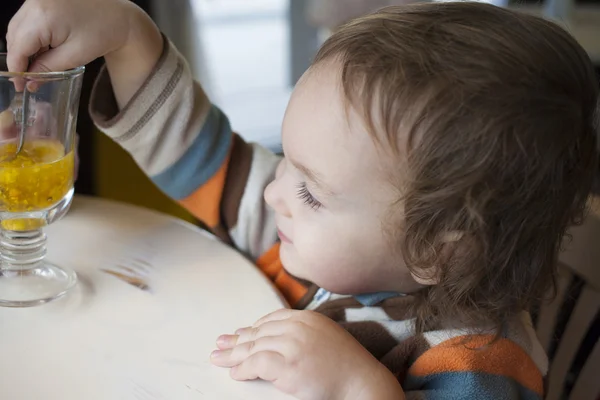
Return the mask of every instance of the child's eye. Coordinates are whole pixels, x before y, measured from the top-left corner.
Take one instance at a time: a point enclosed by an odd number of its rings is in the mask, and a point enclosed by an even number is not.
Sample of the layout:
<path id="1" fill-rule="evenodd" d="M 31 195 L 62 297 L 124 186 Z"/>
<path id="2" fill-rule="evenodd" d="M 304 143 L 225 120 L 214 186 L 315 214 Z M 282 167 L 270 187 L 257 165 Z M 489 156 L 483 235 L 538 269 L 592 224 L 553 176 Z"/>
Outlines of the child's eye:
<path id="1" fill-rule="evenodd" d="M 298 198 L 302 200 L 307 206 L 314 210 L 318 210 L 323 205 L 319 201 L 315 199 L 311 193 L 308 190 L 306 183 L 303 182 L 298 185 L 297 190 L 297 194 Z"/>

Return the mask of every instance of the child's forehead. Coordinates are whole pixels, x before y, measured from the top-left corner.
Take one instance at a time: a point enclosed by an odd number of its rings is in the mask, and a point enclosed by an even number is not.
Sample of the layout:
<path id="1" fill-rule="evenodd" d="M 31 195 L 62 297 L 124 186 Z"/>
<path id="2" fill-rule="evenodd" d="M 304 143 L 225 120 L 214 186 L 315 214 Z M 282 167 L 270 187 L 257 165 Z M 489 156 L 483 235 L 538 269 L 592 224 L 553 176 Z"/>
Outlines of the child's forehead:
<path id="1" fill-rule="evenodd" d="M 283 123 L 282 138 L 284 152 L 289 159 L 314 171 L 330 186 L 337 192 L 347 192 L 350 186 L 381 180 L 389 174 L 389 154 L 385 155 L 367 130 L 357 110 L 349 107 L 339 82 L 339 67 L 332 63 L 308 71 L 299 82 L 293 94 Z"/>
<path id="2" fill-rule="evenodd" d="M 364 86 L 363 77 L 359 76 L 346 77 L 342 83 L 343 63 L 340 58 L 330 58 L 313 65 L 300 79 L 292 97 L 292 102 L 305 102 L 311 104 L 320 111 L 328 111 L 327 117 L 346 125 L 348 131 L 357 131 L 361 133 L 367 133 L 377 146 L 381 157 L 406 159 L 407 135 L 413 124 L 415 112 L 419 110 L 421 101 L 420 95 L 416 95 L 412 107 L 402 107 L 403 102 L 398 103 L 399 108 L 390 113 L 388 102 L 395 102 L 389 98 L 390 91 L 385 86 L 384 82 L 376 78 L 372 78 L 377 84 L 369 86 Z"/>
<path id="3" fill-rule="evenodd" d="M 292 94 L 283 123 L 282 139 L 284 148 L 287 152 L 304 153 L 308 152 L 316 154 L 321 153 L 328 158 L 335 158 L 342 153 L 353 153 L 361 149 L 356 144 L 363 141 L 366 134 L 356 113 L 346 107 L 346 101 L 341 88 L 337 66 L 331 62 L 320 66 L 314 66 L 305 73 L 299 81 Z"/>

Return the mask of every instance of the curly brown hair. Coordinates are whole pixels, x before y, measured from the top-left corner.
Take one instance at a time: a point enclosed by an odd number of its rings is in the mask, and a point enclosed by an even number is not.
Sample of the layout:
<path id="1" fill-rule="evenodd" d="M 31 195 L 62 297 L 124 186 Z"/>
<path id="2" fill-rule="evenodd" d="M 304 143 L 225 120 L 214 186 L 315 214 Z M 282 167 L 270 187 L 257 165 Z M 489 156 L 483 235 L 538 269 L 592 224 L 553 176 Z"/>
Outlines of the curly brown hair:
<path id="1" fill-rule="evenodd" d="M 472 326 L 493 326 L 499 330 L 505 321 L 544 297 L 554 285 L 559 251 L 567 227 L 581 221 L 597 165 L 598 85 L 588 54 L 564 29 L 544 19 L 480 3 L 432 3 L 386 8 L 342 26 L 324 43 L 314 63 L 335 60 L 342 66 L 341 81 L 349 105 L 361 112 L 377 143 L 402 159 L 401 186 L 402 222 L 394 227 L 402 232 L 399 248 L 410 271 L 431 277 L 432 267 L 438 283 L 416 294 L 417 331 L 433 329 L 446 319 Z M 448 241 L 448 233 L 460 232 L 460 239 Z"/>

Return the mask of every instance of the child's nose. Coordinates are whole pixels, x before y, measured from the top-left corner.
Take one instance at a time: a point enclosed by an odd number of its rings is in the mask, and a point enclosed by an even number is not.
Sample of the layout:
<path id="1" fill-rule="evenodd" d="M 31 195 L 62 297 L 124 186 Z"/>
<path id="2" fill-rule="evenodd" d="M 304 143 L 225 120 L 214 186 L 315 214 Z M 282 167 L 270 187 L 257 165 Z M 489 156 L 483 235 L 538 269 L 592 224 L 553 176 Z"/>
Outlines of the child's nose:
<path id="1" fill-rule="evenodd" d="M 291 217 L 291 214 L 287 205 L 283 191 L 282 183 L 281 174 L 276 174 L 278 175 L 275 180 L 270 183 L 265 189 L 264 194 L 264 198 L 267 204 L 278 214 L 285 217 Z"/>

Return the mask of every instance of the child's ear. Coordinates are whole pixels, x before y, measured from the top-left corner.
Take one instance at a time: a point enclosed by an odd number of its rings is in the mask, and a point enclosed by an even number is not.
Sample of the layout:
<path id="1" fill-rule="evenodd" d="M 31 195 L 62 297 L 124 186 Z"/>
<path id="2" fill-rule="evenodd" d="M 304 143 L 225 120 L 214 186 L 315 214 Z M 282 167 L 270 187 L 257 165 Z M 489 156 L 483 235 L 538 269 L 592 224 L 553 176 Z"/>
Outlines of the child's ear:
<path id="1" fill-rule="evenodd" d="M 420 272 L 417 274 L 413 273 L 415 272 L 411 272 L 411 275 L 414 281 L 421 285 L 426 286 L 432 286 L 436 285 L 439 281 L 438 276 L 438 271 L 436 267 L 432 267 L 428 269 Z"/>
<path id="2" fill-rule="evenodd" d="M 465 232 L 457 231 L 450 231 L 443 234 L 441 242 L 442 244 L 442 249 L 438 261 L 443 265 L 449 260 L 457 249 L 457 246 L 449 244 L 455 244 L 463 238 Z M 419 284 L 427 286 L 432 286 L 439 283 L 440 271 L 438 266 L 432 266 L 432 267 L 422 270 L 417 273 L 411 272 L 413 279 Z"/>

